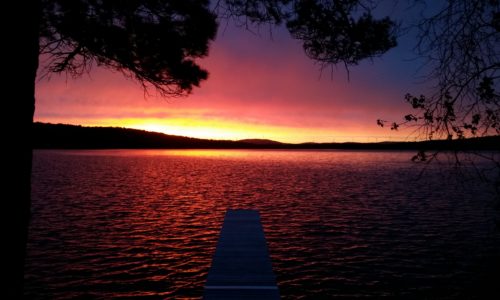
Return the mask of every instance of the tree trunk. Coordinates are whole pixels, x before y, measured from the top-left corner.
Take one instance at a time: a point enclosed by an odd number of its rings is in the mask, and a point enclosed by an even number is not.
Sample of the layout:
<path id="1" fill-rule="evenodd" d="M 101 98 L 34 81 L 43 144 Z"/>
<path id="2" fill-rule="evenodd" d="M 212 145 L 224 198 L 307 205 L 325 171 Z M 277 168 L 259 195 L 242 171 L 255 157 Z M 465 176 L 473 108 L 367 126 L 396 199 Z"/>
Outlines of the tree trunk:
<path id="1" fill-rule="evenodd" d="M 13 14 L 14 23 L 12 27 L 3 29 L 9 31 L 3 48 L 7 50 L 4 60 L 8 60 L 13 67 L 7 75 L 3 97 L 3 118 L 7 122 L 3 136 L 5 154 L 4 185 L 2 204 L 4 227 L 5 234 L 2 243 L 3 256 L 2 272 L 7 291 L 0 291 L 6 299 L 19 299 L 23 297 L 24 268 L 27 240 L 30 217 L 31 196 L 32 132 L 35 98 L 35 83 L 38 66 L 39 46 L 39 31 L 41 0 L 31 1 L 14 1 L 12 9 L 5 9 L 6 13 Z M 7 98 L 6 94 L 10 90 L 11 97 Z"/>

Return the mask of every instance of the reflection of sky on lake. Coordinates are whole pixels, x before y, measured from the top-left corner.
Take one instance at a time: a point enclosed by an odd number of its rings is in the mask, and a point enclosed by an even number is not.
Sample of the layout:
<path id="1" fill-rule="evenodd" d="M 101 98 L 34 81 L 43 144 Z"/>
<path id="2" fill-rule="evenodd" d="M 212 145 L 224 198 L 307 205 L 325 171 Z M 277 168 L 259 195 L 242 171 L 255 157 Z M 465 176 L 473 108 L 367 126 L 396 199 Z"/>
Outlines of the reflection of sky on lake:
<path id="1" fill-rule="evenodd" d="M 57 151 L 50 150 L 34 152 L 33 179 L 33 214 L 26 274 L 26 292 L 29 297 L 59 299 L 84 297 L 105 299 L 131 296 L 165 298 L 200 297 L 226 208 L 252 208 L 260 211 L 282 299 L 353 297 L 428 298 L 465 298 L 496 287 L 493 280 L 500 265 L 500 238 L 494 228 L 493 213 L 487 187 L 477 182 L 468 182 L 465 186 L 457 185 L 453 178 L 443 179 L 443 173 L 431 167 L 421 181 L 416 180 L 419 171 L 409 160 L 412 152 L 286 151 L 199 150 L 177 151 L 149 150 Z"/>

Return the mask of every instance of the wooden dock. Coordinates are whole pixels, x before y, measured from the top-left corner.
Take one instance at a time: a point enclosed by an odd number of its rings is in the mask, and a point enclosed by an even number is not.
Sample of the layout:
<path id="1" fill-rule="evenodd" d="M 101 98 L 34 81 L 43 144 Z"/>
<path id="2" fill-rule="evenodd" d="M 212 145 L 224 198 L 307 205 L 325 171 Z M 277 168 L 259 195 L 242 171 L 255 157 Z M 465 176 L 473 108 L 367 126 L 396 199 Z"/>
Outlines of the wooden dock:
<path id="1" fill-rule="evenodd" d="M 227 210 L 215 253 L 204 290 L 204 300 L 219 299 L 244 299 L 273 300 L 280 299 L 279 291 L 273 271 L 260 218 L 259 212 L 255 210 Z"/>

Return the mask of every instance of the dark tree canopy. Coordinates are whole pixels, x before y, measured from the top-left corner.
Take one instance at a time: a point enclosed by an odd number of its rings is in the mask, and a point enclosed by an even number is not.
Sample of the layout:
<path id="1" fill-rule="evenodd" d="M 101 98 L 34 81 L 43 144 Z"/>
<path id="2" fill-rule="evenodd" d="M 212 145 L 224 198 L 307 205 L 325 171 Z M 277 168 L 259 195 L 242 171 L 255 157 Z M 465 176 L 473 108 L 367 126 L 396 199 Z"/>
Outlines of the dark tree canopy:
<path id="1" fill-rule="evenodd" d="M 294 1 L 290 0 L 217 0 L 215 3 L 215 10 L 221 19 L 231 19 L 236 20 L 238 25 L 248 27 L 254 24 L 268 23 L 273 24 L 280 24 L 288 17 L 289 11 L 289 5 Z"/>
<path id="2" fill-rule="evenodd" d="M 340 63 L 346 66 L 355 65 L 361 60 L 378 56 L 396 46 L 395 30 L 396 24 L 387 17 L 380 19 L 373 18 L 372 10 L 376 1 L 350 0 L 339 0 L 335 1 L 319 0 L 219 0 L 216 5 L 218 14 L 224 18 L 235 18 L 239 24 L 247 27 L 253 24 L 269 23 L 274 24 L 286 23 L 286 26 L 292 37 L 302 41 L 304 50 L 308 57 L 323 65 L 335 65 Z"/>
<path id="3" fill-rule="evenodd" d="M 130 0 L 126 1 L 112 0 L 42 0 L 41 46 L 40 53 L 47 59 L 45 72 L 67 72 L 78 76 L 95 64 L 110 67 L 138 80 L 144 87 L 153 86 L 167 96 L 175 96 L 189 93 L 192 88 L 208 77 L 208 73 L 197 65 L 195 60 L 208 55 L 209 43 L 215 38 L 217 27 L 216 17 L 244 21 L 245 25 L 267 23 L 274 25 L 285 22 L 292 36 L 302 41 L 305 52 L 312 59 L 323 64 L 356 64 L 361 60 L 382 54 L 396 45 L 393 32 L 394 23 L 387 18 L 380 20 L 374 19 L 368 6 L 360 5 L 360 1 L 346 0 L 339 1 L 303 0 L 223 0 L 213 3 L 214 10 L 209 9 L 209 1 L 189 0 Z"/>
<path id="4" fill-rule="evenodd" d="M 208 1 L 192 0 L 129 0 L 125 1 L 115 0 L 43 0 L 43 6 L 41 30 L 41 53 L 49 57 L 48 72 L 67 71 L 77 76 L 94 64 L 107 66 L 133 77 L 144 85 L 150 84 L 168 96 L 175 96 L 189 91 L 207 77 L 208 73 L 197 65 L 195 59 L 208 55 L 209 42 L 214 39 L 217 28 L 215 16 L 208 8 Z"/>
<path id="5" fill-rule="evenodd" d="M 361 60 L 380 55 L 397 45 L 394 33 L 394 22 L 387 17 L 377 21 L 372 17 L 370 10 L 359 6 L 360 1 L 299 1 L 294 5 L 295 13 L 292 18 L 288 21 L 287 26 L 294 38 L 302 40 L 304 49 L 308 57 L 324 64 L 333 64 L 342 63 L 346 66 L 356 64 Z M 362 13 L 357 19 L 353 16 L 355 12 Z"/>

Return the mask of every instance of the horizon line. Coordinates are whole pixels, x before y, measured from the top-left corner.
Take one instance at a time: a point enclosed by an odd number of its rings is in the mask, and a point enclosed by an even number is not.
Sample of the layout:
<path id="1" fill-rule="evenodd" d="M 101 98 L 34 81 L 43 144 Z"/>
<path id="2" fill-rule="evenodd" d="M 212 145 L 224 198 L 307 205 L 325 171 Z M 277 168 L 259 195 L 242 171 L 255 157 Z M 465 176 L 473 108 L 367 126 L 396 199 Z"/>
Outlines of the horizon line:
<path id="1" fill-rule="evenodd" d="M 119 126 L 88 125 L 65 123 L 57 123 L 34 121 L 33 124 L 61 125 L 66 126 L 71 126 L 87 128 L 112 128 L 132 130 L 136 130 L 151 133 L 161 134 L 165 135 L 192 139 L 216 141 L 225 141 L 238 142 L 247 140 L 266 141 L 290 145 L 313 144 L 333 144 L 356 143 L 366 144 L 389 143 L 408 143 L 429 141 L 425 139 L 418 139 L 416 138 L 403 140 L 399 137 L 385 136 L 361 135 L 330 136 L 332 137 L 331 141 L 325 142 L 304 141 L 300 142 L 284 142 L 277 139 L 273 139 L 258 137 L 247 137 L 239 139 L 208 138 L 197 137 L 185 135 L 174 134 L 166 132 L 150 130 L 139 128 Z M 335 141 L 336 137 L 337 139 L 350 138 L 356 139 L 357 138 L 372 139 L 375 141 L 357 141 L 353 140 Z"/>

